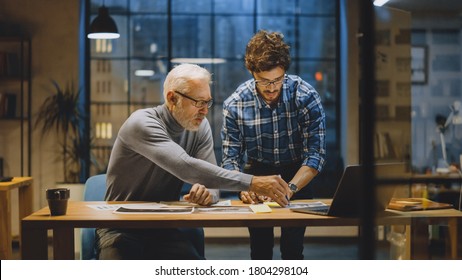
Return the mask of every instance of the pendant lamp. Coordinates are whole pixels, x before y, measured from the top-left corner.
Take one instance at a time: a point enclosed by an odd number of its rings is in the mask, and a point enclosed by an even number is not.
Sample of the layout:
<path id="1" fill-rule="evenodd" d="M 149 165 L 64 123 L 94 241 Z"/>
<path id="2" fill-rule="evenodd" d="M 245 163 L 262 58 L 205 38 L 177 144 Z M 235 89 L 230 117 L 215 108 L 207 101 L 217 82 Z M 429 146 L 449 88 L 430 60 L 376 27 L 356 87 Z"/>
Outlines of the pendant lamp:
<path id="1" fill-rule="evenodd" d="M 103 4 L 98 11 L 98 16 L 94 19 L 90 25 L 89 34 L 86 36 L 91 39 L 116 39 L 120 37 L 117 27 L 114 20 L 110 16 L 107 8 Z"/>

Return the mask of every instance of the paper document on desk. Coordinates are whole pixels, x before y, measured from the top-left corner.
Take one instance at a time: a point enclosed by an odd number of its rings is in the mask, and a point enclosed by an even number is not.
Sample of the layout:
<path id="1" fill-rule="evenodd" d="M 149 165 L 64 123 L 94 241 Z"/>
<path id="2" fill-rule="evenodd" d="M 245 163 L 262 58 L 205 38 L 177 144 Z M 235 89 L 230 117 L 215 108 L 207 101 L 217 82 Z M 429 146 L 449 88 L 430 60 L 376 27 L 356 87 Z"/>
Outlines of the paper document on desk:
<path id="1" fill-rule="evenodd" d="M 311 202 L 303 202 L 291 201 L 287 208 L 293 208 L 291 209 L 298 208 L 310 208 L 310 207 L 314 208 L 322 206 L 323 207 L 327 206 L 328 205 L 324 203 L 319 201 Z M 277 208 L 281 206 L 278 203 L 274 202 L 264 202 L 264 203 L 272 208 Z"/>
<path id="2" fill-rule="evenodd" d="M 247 206 L 240 206 L 230 207 L 224 206 L 226 207 L 213 207 L 195 208 L 196 213 L 201 213 L 220 214 L 224 214 L 249 213 L 253 213 L 251 209 Z"/>
<path id="3" fill-rule="evenodd" d="M 160 204 L 171 206 L 181 206 L 200 207 L 213 207 L 217 206 L 224 207 L 231 206 L 231 201 L 229 200 L 222 200 L 224 201 L 219 201 L 209 206 L 202 206 L 198 204 L 189 202 L 187 201 L 161 201 Z"/>
<path id="4" fill-rule="evenodd" d="M 123 205 L 117 204 L 103 204 L 95 205 L 91 204 L 86 206 L 89 207 L 95 210 L 102 211 L 112 210 L 113 211 L 117 209 Z"/>
<path id="5" fill-rule="evenodd" d="M 193 212 L 195 208 L 176 208 L 172 207 L 164 208 L 136 208 L 124 207 L 120 207 L 113 212 L 116 214 L 189 214 Z"/>
<path id="6" fill-rule="evenodd" d="M 159 203 L 154 203 L 148 202 L 150 203 L 133 203 L 129 204 L 125 203 L 111 204 L 113 203 L 107 204 L 109 203 L 93 204 L 87 204 L 86 206 L 99 211 L 109 211 L 107 210 L 113 211 L 121 207 L 156 207 L 161 206 L 165 207 L 168 205 L 164 205 Z"/>
<path id="7" fill-rule="evenodd" d="M 146 204 L 131 204 L 123 205 L 116 209 L 113 213 L 120 214 L 189 214 L 194 211 L 194 207 L 187 206 L 183 207 L 177 206 L 174 207 L 159 203 L 152 203 Z"/>
<path id="8" fill-rule="evenodd" d="M 125 207 L 131 205 L 137 206 L 144 205 L 150 205 L 153 203 L 148 203 L 138 204 L 140 203 L 134 204 L 128 204 L 124 203 L 122 204 L 87 204 L 86 206 L 91 208 L 95 210 L 102 211 L 113 211 L 121 207 Z"/>
<path id="9" fill-rule="evenodd" d="M 204 206 L 192 203 L 185 201 L 167 201 L 169 202 L 162 201 L 159 203 L 166 205 L 173 206 L 177 206 L 194 205 L 194 212 L 199 213 L 221 214 L 226 213 L 226 214 L 245 213 L 253 213 L 248 206 L 232 206 L 231 200 L 223 200 L 209 206 Z"/>

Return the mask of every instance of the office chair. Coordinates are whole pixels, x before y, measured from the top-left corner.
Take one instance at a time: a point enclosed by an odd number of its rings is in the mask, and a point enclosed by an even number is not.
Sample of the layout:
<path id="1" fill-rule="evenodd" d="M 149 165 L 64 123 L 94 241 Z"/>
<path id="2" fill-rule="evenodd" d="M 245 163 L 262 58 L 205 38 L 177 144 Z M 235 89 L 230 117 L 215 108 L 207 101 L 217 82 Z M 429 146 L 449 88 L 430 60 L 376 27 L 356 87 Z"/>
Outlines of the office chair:
<path id="1" fill-rule="evenodd" d="M 86 182 L 84 189 L 84 201 L 100 201 L 104 200 L 106 189 L 106 174 L 101 174 L 90 177 Z M 80 255 L 82 260 L 87 260 L 96 259 L 96 252 L 94 247 L 95 239 L 95 228 L 81 228 L 81 242 Z"/>

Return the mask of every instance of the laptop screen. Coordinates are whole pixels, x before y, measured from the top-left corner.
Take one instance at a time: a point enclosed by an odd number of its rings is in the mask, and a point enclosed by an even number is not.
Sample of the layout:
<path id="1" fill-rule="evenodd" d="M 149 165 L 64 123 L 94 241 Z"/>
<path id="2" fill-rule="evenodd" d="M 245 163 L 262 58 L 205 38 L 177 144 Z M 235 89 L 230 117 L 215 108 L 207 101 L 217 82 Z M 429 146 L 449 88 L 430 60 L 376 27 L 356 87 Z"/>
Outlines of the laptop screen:
<path id="1" fill-rule="evenodd" d="M 361 200 L 363 190 L 362 183 L 363 174 L 364 170 L 362 165 L 351 165 L 346 167 L 338 185 L 337 189 L 334 195 L 332 203 L 328 214 L 332 216 L 358 217 L 360 212 L 360 206 L 365 202 Z M 388 205 L 395 191 L 396 187 L 395 185 L 377 185 L 375 190 L 376 196 L 376 212 L 384 211 Z M 404 175 L 405 169 L 404 163 L 389 163 L 385 164 L 377 164 L 375 170 L 377 178 L 395 177 Z"/>

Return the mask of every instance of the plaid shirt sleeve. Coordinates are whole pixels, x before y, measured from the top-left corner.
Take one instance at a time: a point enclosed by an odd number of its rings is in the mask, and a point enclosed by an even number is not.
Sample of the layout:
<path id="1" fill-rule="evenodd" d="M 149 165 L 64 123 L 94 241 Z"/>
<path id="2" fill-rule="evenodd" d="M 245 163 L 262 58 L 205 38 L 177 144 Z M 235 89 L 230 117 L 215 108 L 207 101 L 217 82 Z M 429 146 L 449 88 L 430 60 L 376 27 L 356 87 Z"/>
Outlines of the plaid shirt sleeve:
<path id="1" fill-rule="evenodd" d="M 313 87 L 306 83 L 302 82 L 297 92 L 297 99 L 300 110 L 299 119 L 299 124 L 301 128 L 303 140 L 303 165 L 305 165 L 313 168 L 320 172 L 325 164 L 326 148 L 326 134 L 325 113 L 322 106 L 320 97 Z"/>
<path id="2" fill-rule="evenodd" d="M 246 148 L 242 146 L 244 142 L 235 117 L 233 115 L 237 112 L 233 112 L 232 108 L 229 107 L 229 103 L 225 102 L 223 108 L 223 124 L 221 132 L 223 156 L 223 160 L 221 164 L 222 167 L 229 170 L 234 170 L 241 171 L 241 167 L 243 163 L 243 155 Z"/>

